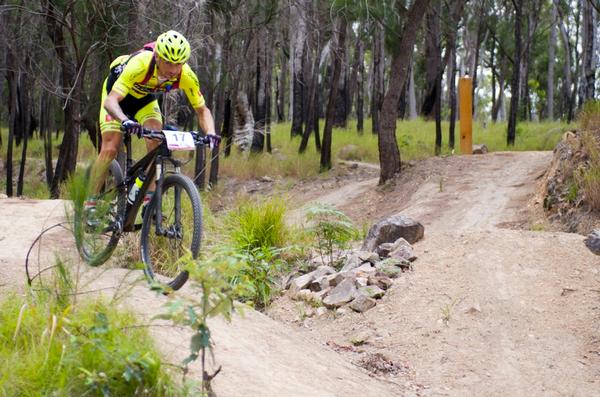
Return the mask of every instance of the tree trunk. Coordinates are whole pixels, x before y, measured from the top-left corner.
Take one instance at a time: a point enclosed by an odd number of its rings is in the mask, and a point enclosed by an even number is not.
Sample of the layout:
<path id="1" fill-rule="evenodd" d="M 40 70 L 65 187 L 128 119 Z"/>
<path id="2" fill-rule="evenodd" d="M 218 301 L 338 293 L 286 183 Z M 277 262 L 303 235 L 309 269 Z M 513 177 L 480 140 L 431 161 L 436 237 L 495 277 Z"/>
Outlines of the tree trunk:
<path id="1" fill-rule="evenodd" d="M 582 54 L 582 81 L 583 101 L 593 100 L 595 95 L 595 56 L 595 39 L 596 35 L 595 10 L 590 3 L 589 0 L 581 0 L 582 20 L 582 45 L 583 49 Z"/>
<path id="2" fill-rule="evenodd" d="M 379 134 L 381 128 L 380 121 L 384 88 L 384 68 L 385 64 L 384 51 L 384 30 L 380 23 L 376 22 L 373 37 L 373 53 L 372 82 L 371 116 L 372 120 L 372 134 Z"/>
<path id="3" fill-rule="evenodd" d="M 299 153 L 302 153 L 306 150 L 311 133 L 318 127 L 318 120 L 316 125 L 315 122 L 315 118 L 318 118 L 318 112 L 316 108 L 319 72 L 320 48 L 317 47 L 314 53 L 314 57 L 311 70 L 312 71 L 309 83 L 309 90 L 307 122 L 305 126 L 301 142 L 299 148 Z"/>
<path id="4" fill-rule="evenodd" d="M 449 130 L 449 140 L 448 144 L 450 149 L 454 149 L 455 145 L 455 135 L 456 113 L 456 85 L 455 80 L 456 58 L 456 43 L 453 43 L 450 56 L 448 68 L 448 91 L 449 99 L 448 99 L 450 111 Z"/>
<path id="5" fill-rule="evenodd" d="M 571 123 L 573 110 L 572 89 L 572 73 L 571 68 L 572 62 L 571 53 L 571 46 L 566 28 L 564 24 L 565 22 L 565 18 L 560 11 L 558 0 L 554 0 L 554 7 L 559 14 L 558 26 L 563 47 L 564 53 L 564 59 L 563 68 L 564 80 L 562 86 L 561 103 L 564 104 L 563 111 L 567 118 L 567 122 Z"/>
<path id="6" fill-rule="evenodd" d="M 357 59 L 357 74 L 356 97 L 356 108 L 357 128 L 357 132 L 362 135 L 364 128 L 363 122 L 364 116 L 364 75 L 365 71 L 364 64 L 364 46 L 363 42 L 359 36 L 358 41 L 360 43 L 357 47 L 358 52 Z"/>
<path id="7" fill-rule="evenodd" d="M 17 196 L 22 197 L 23 193 L 28 143 L 30 137 L 35 126 L 32 120 L 30 97 L 30 90 L 28 80 L 29 76 L 21 75 L 19 83 L 18 96 L 19 109 L 18 111 L 19 123 L 21 131 L 22 141 L 22 149 L 21 158 L 17 183 Z"/>
<path id="8" fill-rule="evenodd" d="M 252 152 L 262 152 L 264 148 L 266 129 L 267 100 L 271 99 L 267 92 L 267 82 L 271 74 L 269 70 L 268 59 L 270 55 L 270 47 L 269 42 L 270 36 L 266 27 L 259 28 L 258 41 L 256 76 L 255 120 L 253 141 L 251 148 Z"/>
<path id="9" fill-rule="evenodd" d="M 7 52 L 7 64 L 9 67 L 6 73 L 6 77 L 8 88 L 8 101 L 9 127 L 7 147 L 7 154 L 5 166 L 6 170 L 6 194 L 9 198 L 13 196 L 13 145 L 15 134 L 15 132 L 18 128 L 18 64 L 14 54 L 10 48 Z"/>
<path id="10" fill-rule="evenodd" d="M 440 21 L 439 10 L 435 1 L 426 16 L 425 52 L 426 64 L 426 88 L 424 100 L 421 109 L 421 114 L 425 119 L 432 120 L 435 116 L 435 111 L 436 101 L 438 97 L 437 89 L 438 85 L 438 77 L 441 66 L 440 27 Z"/>
<path id="11" fill-rule="evenodd" d="M 546 110 L 546 118 L 551 121 L 554 120 L 554 88 L 555 80 L 554 76 L 555 56 L 555 50 L 557 38 L 557 32 L 556 28 L 557 20 L 557 12 L 555 4 L 551 4 L 552 12 L 551 17 L 548 50 L 548 61 L 547 84 L 547 90 L 546 101 L 547 105 Z M 568 53 L 564 55 L 568 57 Z"/>
<path id="12" fill-rule="evenodd" d="M 342 62 L 345 56 L 345 42 L 347 23 L 345 18 L 341 16 L 335 24 L 335 30 L 334 34 L 336 38 L 335 49 L 332 53 L 333 69 L 333 75 L 331 81 L 329 98 L 327 108 L 320 161 L 320 168 L 321 172 L 331 169 L 332 165 L 331 156 L 332 132 L 335 109 L 335 105 L 337 98 L 340 76 L 341 74 Z"/>
<path id="13" fill-rule="evenodd" d="M 515 51 L 513 59 L 513 70 L 511 84 L 511 96 L 507 136 L 507 143 L 509 146 L 513 146 L 515 142 L 516 130 L 517 114 L 519 99 L 519 93 L 521 57 L 521 30 L 522 8 L 522 4 L 523 0 L 512 0 L 515 10 L 515 20 L 514 35 Z"/>
<path id="14" fill-rule="evenodd" d="M 77 129 L 76 119 L 79 115 L 80 96 L 82 91 L 81 81 L 84 79 L 82 72 L 78 81 L 76 81 L 76 73 L 77 67 L 72 60 L 74 57 L 68 53 L 63 31 L 63 24 L 59 21 L 64 21 L 64 16 L 60 15 L 53 0 L 42 1 L 42 3 L 47 9 L 46 22 L 46 26 L 49 37 L 53 43 L 61 70 L 61 83 L 63 92 L 72 92 L 71 98 L 67 98 L 63 107 L 64 120 L 64 135 L 60 148 L 54 176 L 51 186 L 50 191 L 51 198 L 59 198 L 60 186 L 75 169 L 77 157 L 79 135 Z M 69 28 L 75 29 L 74 25 Z"/>
<path id="15" fill-rule="evenodd" d="M 305 83 L 303 65 L 304 65 L 303 58 L 305 54 L 305 43 L 307 35 L 306 20 L 306 10 L 309 5 L 306 0 L 300 0 L 291 4 L 291 16 L 290 20 L 293 27 L 290 35 L 292 42 L 291 70 L 293 95 L 292 98 L 292 116 L 291 137 L 302 135 L 302 126 L 304 109 L 303 108 L 305 94 L 304 89 Z"/>
<path id="16" fill-rule="evenodd" d="M 46 91 L 42 91 L 40 95 L 40 134 L 42 135 L 44 142 L 44 160 L 46 171 L 46 182 L 48 187 L 50 188 L 53 177 L 52 154 L 52 132 L 50 124 L 50 115 L 54 113 L 51 110 L 50 102 Z"/>
<path id="17" fill-rule="evenodd" d="M 409 76 L 408 100 L 409 102 L 409 116 L 410 120 L 415 120 L 418 116 L 416 106 L 417 108 L 416 101 L 415 85 L 414 78 L 414 56 L 411 56 L 411 60 Z M 411 53 L 412 55 L 412 50 Z"/>
<path id="18" fill-rule="evenodd" d="M 401 88 L 406 81 L 409 64 L 409 58 L 404 55 L 410 52 L 413 47 L 422 19 L 428 7 L 429 0 L 415 0 L 411 6 L 399 40 L 397 40 L 391 67 L 391 75 L 388 89 L 383 100 L 382 115 L 382 123 L 378 141 L 380 165 L 380 178 L 379 183 L 382 184 L 389 180 L 399 173 L 401 169 L 400 154 L 395 134 L 396 130 L 396 110 Z"/>

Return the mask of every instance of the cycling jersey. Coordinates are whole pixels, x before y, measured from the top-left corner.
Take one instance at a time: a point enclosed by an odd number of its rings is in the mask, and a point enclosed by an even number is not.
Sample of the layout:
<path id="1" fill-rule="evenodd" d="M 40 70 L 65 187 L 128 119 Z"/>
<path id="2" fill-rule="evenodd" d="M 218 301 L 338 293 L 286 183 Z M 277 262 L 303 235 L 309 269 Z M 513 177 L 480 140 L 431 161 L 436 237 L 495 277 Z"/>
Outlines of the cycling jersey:
<path id="1" fill-rule="evenodd" d="M 201 93 L 197 76 L 188 65 L 184 64 L 180 75 L 172 79 L 159 83 L 153 51 L 142 50 L 132 55 L 124 55 L 117 58 L 110 65 L 110 73 L 103 85 L 99 118 L 101 133 L 120 131 L 120 122 L 112 117 L 103 106 L 106 97 L 110 91 L 114 90 L 124 97 L 119 104 L 124 113 L 131 119 L 135 119 L 142 124 L 146 121 L 153 119 L 163 123 L 157 98 L 161 93 L 176 89 L 183 90 L 190 104 L 194 108 L 205 106 L 205 100 Z"/>
<path id="2" fill-rule="evenodd" d="M 183 64 L 181 75 L 172 79 L 159 83 L 157 74 L 158 70 L 152 61 L 154 56 L 154 52 L 144 50 L 132 56 L 127 55 L 116 58 L 111 65 L 111 70 L 118 68 L 123 68 L 112 88 L 114 90 L 123 96 L 130 95 L 136 98 L 141 98 L 149 94 L 153 94 L 167 92 L 173 89 L 179 89 L 183 90 L 190 104 L 194 108 L 205 106 L 205 100 L 201 93 L 199 83 L 196 75 L 188 64 Z M 149 69 L 152 65 L 154 70 L 150 73 Z"/>

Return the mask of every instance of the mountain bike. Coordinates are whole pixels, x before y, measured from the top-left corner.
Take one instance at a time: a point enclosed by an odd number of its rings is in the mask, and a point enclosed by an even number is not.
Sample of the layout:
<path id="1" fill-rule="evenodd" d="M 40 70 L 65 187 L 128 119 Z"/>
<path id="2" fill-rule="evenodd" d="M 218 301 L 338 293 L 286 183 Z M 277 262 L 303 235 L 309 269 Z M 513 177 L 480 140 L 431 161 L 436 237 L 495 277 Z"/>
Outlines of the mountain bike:
<path id="1" fill-rule="evenodd" d="M 135 163 L 132 159 L 131 136 L 124 133 L 124 143 L 126 150 L 126 165 L 124 173 L 116 159 L 111 162 L 108 174 L 97 198 L 94 212 L 79 211 L 79 221 L 75 222 L 77 246 L 82 257 L 90 266 L 99 266 L 109 259 L 123 234 L 141 229 L 140 242 L 140 252 L 145 274 L 150 283 L 157 281 L 156 273 L 160 272 L 170 278 L 166 285 L 174 290 L 181 288 L 189 278 L 189 272 L 183 268 L 185 262 L 184 257 L 189 253 L 194 260 L 200 252 L 202 228 L 202 210 L 200 196 L 191 178 L 181 173 L 181 162 L 172 156 L 172 150 L 195 150 L 197 146 L 211 144 L 209 137 L 194 131 L 158 131 L 143 129 L 139 137 L 161 141 L 160 145 Z M 149 187 L 155 178 L 156 184 L 152 199 L 142 211 L 142 223 L 136 223 L 137 216 Z"/>

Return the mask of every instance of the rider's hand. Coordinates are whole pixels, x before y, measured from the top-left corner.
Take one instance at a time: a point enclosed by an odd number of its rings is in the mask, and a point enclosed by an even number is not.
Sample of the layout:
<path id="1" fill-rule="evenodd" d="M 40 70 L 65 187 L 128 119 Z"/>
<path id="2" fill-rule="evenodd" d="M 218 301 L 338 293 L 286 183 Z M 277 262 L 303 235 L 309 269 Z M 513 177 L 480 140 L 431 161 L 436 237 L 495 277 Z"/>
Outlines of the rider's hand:
<path id="1" fill-rule="evenodd" d="M 211 150 L 218 146 L 221 141 L 221 136 L 214 134 L 208 134 L 207 136 L 209 139 L 209 147 Z"/>
<path id="2" fill-rule="evenodd" d="M 138 123 L 136 121 L 127 119 L 128 120 L 123 121 L 121 125 L 122 125 L 122 130 L 126 132 L 127 134 L 132 135 L 136 135 L 140 138 L 142 131 L 142 126 Z"/>

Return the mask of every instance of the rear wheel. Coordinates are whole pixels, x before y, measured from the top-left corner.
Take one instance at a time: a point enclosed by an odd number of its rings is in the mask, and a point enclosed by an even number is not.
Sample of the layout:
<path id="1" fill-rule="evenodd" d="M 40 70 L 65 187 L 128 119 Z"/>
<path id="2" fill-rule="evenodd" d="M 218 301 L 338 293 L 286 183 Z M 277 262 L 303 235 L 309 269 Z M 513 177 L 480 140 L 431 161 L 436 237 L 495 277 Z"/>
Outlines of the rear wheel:
<path id="1" fill-rule="evenodd" d="M 141 232 L 141 254 L 145 267 L 145 272 L 149 281 L 156 281 L 155 273 L 169 277 L 167 285 L 174 290 L 181 288 L 189 278 L 189 272 L 185 269 L 186 261 L 181 259 L 188 254 L 194 259 L 198 256 L 200 250 L 202 226 L 202 212 L 199 194 L 191 179 L 181 174 L 173 174 L 167 176 L 162 183 L 162 193 L 160 207 L 160 211 L 162 215 L 161 226 L 157 233 L 156 226 L 156 215 L 158 207 L 158 197 L 154 197 L 145 212 Z"/>
<path id="2" fill-rule="evenodd" d="M 123 183 L 123 175 L 118 162 L 113 160 L 110 165 L 108 173 L 96 202 L 96 208 L 91 211 L 83 210 L 79 219 L 76 224 L 79 229 L 76 240 L 78 249 L 83 259 L 91 266 L 99 266 L 108 260 L 118 243 L 121 233 L 121 219 L 126 203 L 126 195 Z"/>

